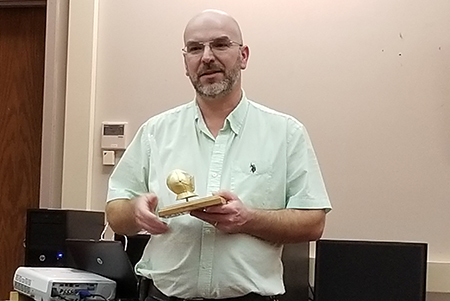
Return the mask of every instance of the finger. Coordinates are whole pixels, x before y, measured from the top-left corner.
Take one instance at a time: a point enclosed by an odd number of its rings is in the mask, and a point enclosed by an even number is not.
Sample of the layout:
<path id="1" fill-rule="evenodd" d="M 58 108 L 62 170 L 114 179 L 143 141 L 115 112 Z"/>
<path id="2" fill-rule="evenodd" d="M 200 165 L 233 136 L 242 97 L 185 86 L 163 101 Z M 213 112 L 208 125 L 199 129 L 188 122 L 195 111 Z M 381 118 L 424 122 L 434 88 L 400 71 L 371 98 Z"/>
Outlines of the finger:
<path id="1" fill-rule="evenodd" d="M 168 225 L 157 217 L 155 213 L 156 208 L 158 203 L 158 200 L 155 194 L 152 193 L 139 196 L 136 200 L 136 208 L 135 206 L 136 214 L 135 212 L 137 221 L 144 231 L 145 230 L 152 234 L 161 234 L 167 232 L 169 229 Z"/>
<path id="2" fill-rule="evenodd" d="M 168 228 L 167 224 L 161 223 L 163 224 L 149 224 L 145 227 L 143 229 L 147 231 L 149 233 L 153 235 L 163 234 L 169 231 L 169 226 Z"/>
<path id="3" fill-rule="evenodd" d="M 142 228 L 152 234 L 161 234 L 167 232 L 169 229 L 168 225 L 153 214 L 151 214 L 147 216 L 142 216 L 140 220 L 140 224 Z"/>
<path id="4" fill-rule="evenodd" d="M 205 208 L 198 210 L 204 213 L 215 214 L 222 214 L 224 213 L 223 206 L 224 208 L 224 204 L 219 204 L 217 205 L 209 206 Z"/>
<path id="5" fill-rule="evenodd" d="M 238 199 L 237 195 L 229 191 L 225 190 L 220 190 L 212 194 L 217 195 L 223 197 L 226 201 L 235 200 L 233 199 Z"/>
<path id="6" fill-rule="evenodd" d="M 155 212 L 158 204 L 158 200 L 157 196 L 153 193 L 149 193 L 141 196 L 147 205 L 151 212 Z"/>

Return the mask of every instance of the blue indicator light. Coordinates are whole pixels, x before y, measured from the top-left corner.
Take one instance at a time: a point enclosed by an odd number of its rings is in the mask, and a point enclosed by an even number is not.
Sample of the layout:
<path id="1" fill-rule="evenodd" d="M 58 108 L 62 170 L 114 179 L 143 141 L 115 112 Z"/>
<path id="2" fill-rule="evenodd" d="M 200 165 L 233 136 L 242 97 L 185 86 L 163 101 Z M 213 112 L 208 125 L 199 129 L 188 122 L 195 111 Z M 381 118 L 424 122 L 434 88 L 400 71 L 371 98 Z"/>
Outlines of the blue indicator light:
<path id="1" fill-rule="evenodd" d="M 62 258 L 63 257 L 63 253 L 58 253 L 57 256 L 58 258 Z"/>

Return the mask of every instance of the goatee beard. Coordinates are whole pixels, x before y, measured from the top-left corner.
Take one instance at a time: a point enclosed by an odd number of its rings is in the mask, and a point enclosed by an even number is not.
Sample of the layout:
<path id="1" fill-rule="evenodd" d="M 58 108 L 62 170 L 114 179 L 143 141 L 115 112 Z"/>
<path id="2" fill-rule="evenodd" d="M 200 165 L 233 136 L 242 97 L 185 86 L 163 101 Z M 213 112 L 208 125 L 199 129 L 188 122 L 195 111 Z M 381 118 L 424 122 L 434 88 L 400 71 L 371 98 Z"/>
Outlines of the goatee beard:
<path id="1" fill-rule="evenodd" d="M 214 83 L 205 85 L 200 82 L 198 77 L 193 78 L 192 76 L 189 76 L 192 84 L 193 84 L 194 88 L 199 96 L 212 99 L 222 97 L 227 95 L 231 92 L 235 85 L 240 79 L 240 60 L 238 60 L 231 70 L 225 72 L 225 78 L 219 82 Z M 212 65 L 208 67 L 212 69 Z"/>
<path id="2" fill-rule="evenodd" d="M 205 85 L 204 85 L 200 83 L 198 85 L 194 86 L 196 91 L 200 96 L 208 98 L 217 98 L 221 96 L 225 96 L 230 93 L 234 85 L 234 82 L 229 78 L 225 78 L 221 81 L 216 83 Z"/>

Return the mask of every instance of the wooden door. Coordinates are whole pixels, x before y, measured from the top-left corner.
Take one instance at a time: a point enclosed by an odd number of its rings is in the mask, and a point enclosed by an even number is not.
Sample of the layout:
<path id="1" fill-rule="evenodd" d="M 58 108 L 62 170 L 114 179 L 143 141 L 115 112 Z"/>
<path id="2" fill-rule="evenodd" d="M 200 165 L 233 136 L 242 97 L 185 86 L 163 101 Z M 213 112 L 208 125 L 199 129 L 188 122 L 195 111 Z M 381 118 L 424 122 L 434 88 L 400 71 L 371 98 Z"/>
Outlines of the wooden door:
<path id="1" fill-rule="evenodd" d="M 7 300 L 12 289 L 13 277 L 15 270 L 24 263 L 24 241 L 26 221 L 26 208 L 39 208 L 40 166 L 42 125 L 45 37 L 46 8 L 45 1 L 0 1 L 0 271 L 0 300 Z"/>

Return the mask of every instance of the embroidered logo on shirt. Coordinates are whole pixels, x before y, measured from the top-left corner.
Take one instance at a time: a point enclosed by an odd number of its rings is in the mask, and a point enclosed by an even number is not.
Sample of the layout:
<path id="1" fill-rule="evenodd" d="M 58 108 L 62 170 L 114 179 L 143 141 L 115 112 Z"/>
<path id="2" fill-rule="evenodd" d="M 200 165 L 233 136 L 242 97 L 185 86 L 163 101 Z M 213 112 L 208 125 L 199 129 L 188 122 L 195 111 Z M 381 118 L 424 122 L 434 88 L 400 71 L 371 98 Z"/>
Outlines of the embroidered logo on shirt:
<path id="1" fill-rule="evenodd" d="M 251 163 L 250 166 L 250 171 L 253 173 L 257 172 L 256 171 L 256 165 L 253 163 Z"/>

